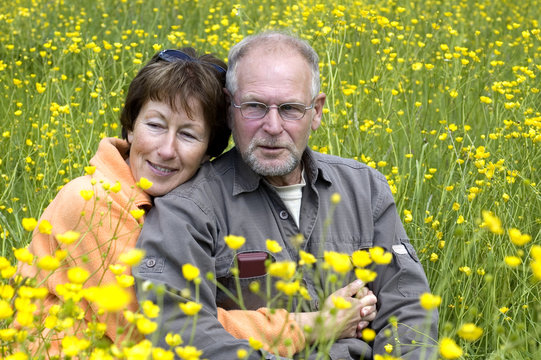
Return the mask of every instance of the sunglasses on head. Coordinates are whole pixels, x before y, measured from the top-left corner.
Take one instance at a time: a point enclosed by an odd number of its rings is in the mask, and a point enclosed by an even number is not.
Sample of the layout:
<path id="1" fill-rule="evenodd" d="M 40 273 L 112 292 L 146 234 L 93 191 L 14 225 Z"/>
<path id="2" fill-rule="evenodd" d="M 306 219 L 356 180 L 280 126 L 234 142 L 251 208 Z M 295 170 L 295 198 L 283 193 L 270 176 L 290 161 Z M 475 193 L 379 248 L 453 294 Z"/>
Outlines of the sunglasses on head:
<path id="1" fill-rule="evenodd" d="M 158 56 L 161 59 L 168 62 L 172 62 L 180 60 L 191 62 L 199 62 L 210 65 L 221 73 L 226 73 L 226 70 L 222 67 L 216 64 L 199 60 L 192 57 L 188 55 L 181 51 L 172 49 L 165 49 L 160 52 Z"/>

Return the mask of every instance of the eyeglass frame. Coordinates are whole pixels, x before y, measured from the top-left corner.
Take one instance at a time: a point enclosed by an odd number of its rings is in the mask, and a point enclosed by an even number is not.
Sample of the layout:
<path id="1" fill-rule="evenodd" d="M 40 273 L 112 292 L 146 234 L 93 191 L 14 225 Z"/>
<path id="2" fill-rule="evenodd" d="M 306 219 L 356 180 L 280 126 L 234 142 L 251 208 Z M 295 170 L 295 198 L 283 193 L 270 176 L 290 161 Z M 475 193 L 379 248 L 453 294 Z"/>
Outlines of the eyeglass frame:
<path id="1" fill-rule="evenodd" d="M 255 101 L 249 101 L 241 103 L 237 105 L 232 99 L 231 103 L 233 107 L 239 109 L 242 116 L 247 119 L 252 120 L 258 120 L 262 119 L 269 113 L 270 109 L 275 108 L 277 109 L 278 113 L 283 120 L 290 121 L 296 121 L 302 119 L 306 115 L 306 111 L 313 109 L 315 105 L 313 99 L 310 106 L 306 106 L 305 104 L 292 102 L 279 104 L 280 105 L 268 105 L 264 103 Z M 242 106 L 247 104 L 251 104 L 264 105 L 266 109 L 265 113 L 260 117 L 247 117 L 243 114 L 242 110 Z M 300 105 L 304 107 L 304 112 L 300 117 L 296 118 L 285 118 L 280 110 L 284 105 Z"/>
<path id="2" fill-rule="evenodd" d="M 168 62 L 174 62 L 179 60 L 183 60 L 189 62 L 199 62 L 203 64 L 206 64 L 211 66 L 219 72 L 225 74 L 227 70 L 216 64 L 210 62 L 202 61 L 198 59 L 194 58 L 183 52 L 179 50 L 173 49 L 164 49 L 158 53 L 158 58 Z"/>

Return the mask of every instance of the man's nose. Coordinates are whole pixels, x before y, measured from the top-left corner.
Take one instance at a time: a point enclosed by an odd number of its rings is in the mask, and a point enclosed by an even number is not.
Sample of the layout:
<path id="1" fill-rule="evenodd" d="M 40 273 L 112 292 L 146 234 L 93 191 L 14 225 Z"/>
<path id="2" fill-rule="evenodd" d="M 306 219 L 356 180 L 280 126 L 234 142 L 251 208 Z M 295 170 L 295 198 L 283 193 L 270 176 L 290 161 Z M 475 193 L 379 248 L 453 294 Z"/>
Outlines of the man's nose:
<path id="1" fill-rule="evenodd" d="M 275 105 L 271 105 L 268 112 L 265 116 L 263 120 L 264 120 L 264 130 L 270 134 L 280 134 L 283 130 L 283 120 L 279 112 L 279 108 Z"/>

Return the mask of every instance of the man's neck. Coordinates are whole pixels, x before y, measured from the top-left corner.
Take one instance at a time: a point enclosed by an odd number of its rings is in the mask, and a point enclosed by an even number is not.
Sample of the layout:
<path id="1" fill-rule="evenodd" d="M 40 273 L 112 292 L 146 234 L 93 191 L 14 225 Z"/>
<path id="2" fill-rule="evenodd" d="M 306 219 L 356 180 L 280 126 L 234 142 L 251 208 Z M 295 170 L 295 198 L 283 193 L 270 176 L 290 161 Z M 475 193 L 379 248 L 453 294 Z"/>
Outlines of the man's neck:
<path id="1" fill-rule="evenodd" d="M 302 161 L 293 171 L 285 175 L 281 176 L 268 176 L 264 178 L 272 185 L 277 187 L 293 185 L 301 183 L 302 179 Z"/>

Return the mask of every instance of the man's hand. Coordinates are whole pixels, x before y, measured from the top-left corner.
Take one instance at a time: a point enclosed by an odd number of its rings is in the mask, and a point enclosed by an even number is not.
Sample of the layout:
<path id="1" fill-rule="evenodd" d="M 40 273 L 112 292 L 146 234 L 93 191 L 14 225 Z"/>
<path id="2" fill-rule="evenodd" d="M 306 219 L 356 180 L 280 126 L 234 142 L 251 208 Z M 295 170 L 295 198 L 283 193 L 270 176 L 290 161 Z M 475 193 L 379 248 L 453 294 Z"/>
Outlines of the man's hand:
<path id="1" fill-rule="evenodd" d="M 377 314 L 376 303 L 377 303 L 377 299 L 373 292 L 367 288 L 363 286 L 359 292 L 357 293 L 355 297 L 365 304 L 361 309 L 361 320 L 358 324 L 357 331 L 357 337 L 361 338 L 361 334 L 362 330 L 368 326 L 370 322 L 374 320 Z"/>

